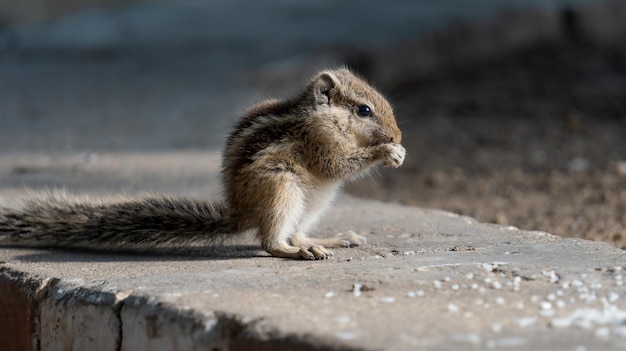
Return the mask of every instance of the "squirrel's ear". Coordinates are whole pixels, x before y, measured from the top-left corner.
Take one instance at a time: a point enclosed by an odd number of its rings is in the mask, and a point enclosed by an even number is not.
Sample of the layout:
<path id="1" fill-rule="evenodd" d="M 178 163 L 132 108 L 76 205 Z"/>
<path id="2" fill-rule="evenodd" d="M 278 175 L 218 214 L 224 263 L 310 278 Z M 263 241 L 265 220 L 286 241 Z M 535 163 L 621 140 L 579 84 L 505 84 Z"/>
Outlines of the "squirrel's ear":
<path id="1" fill-rule="evenodd" d="M 324 104 L 329 105 L 331 101 L 331 98 L 338 85 L 340 84 L 337 78 L 332 73 L 328 72 L 323 72 L 316 77 L 312 82 L 313 92 L 315 100 L 318 104 Z"/>

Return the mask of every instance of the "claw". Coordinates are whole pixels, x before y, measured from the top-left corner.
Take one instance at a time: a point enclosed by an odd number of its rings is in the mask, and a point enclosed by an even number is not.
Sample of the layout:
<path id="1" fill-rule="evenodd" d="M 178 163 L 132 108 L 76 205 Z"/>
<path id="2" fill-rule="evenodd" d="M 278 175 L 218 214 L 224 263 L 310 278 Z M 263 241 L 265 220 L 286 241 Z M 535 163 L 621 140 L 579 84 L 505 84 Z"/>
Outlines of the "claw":
<path id="1" fill-rule="evenodd" d="M 321 259 L 319 260 L 327 259 L 331 257 L 332 257 L 332 253 L 322 246 L 312 246 L 307 250 L 310 252 L 314 255 L 316 259 Z"/>
<path id="2" fill-rule="evenodd" d="M 303 248 L 300 250 L 300 254 L 303 259 L 313 260 L 316 259 L 316 256 L 311 252 Z"/>

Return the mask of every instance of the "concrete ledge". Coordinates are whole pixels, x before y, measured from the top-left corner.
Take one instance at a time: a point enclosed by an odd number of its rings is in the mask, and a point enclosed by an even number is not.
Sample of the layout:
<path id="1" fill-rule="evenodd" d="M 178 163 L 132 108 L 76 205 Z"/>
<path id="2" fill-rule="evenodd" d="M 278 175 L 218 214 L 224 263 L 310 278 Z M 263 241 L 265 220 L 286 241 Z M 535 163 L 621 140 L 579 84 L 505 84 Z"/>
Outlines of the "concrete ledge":
<path id="1" fill-rule="evenodd" d="M 3 349 L 192 350 L 303 350 L 311 349 L 408 350 L 419 348 L 435 349 L 573 349 L 577 348 L 615 350 L 626 347 L 626 301 L 623 287 L 626 253 L 602 243 L 556 237 L 546 233 L 522 231 L 515 228 L 483 224 L 472 219 L 440 211 L 411 208 L 344 197 L 321 225 L 319 232 L 328 234 L 353 228 L 369 237 L 371 243 L 359 248 L 336 250 L 333 261 L 293 261 L 267 257 L 249 237 L 234 243 L 215 256 L 173 255 L 125 255 L 14 249 L 0 250 L 0 289 L 2 315 Z"/>

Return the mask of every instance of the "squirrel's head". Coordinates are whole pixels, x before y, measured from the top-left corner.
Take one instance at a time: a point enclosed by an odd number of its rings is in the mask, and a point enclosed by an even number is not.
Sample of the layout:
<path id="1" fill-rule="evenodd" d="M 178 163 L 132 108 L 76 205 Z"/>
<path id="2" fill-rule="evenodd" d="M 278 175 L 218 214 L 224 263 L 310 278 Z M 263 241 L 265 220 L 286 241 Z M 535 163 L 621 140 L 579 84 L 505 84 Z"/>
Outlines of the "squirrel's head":
<path id="1" fill-rule="evenodd" d="M 335 70 L 326 70 L 321 72 L 312 79 L 309 85 L 308 93 L 313 97 L 315 110 L 336 119 L 342 127 L 347 129 L 357 138 L 357 142 L 363 146 L 387 143 L 401 143 L 402 134 L 397 125 L 392 107 L 383 96 L 367 83 L 346 69 L 339 69 Z"/>

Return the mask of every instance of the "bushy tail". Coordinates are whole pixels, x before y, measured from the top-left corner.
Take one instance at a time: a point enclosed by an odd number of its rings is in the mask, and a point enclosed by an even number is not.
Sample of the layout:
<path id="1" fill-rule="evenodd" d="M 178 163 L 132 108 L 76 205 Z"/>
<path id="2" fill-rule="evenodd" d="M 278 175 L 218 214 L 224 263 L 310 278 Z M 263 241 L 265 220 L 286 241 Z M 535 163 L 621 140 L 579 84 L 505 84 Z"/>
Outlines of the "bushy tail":
<path id="1" fill-rule="evenodd" d="M 222 199 L 204 201 L 155 196 L 137 199 L 115 198 L 97 201 L 73 198 L 59 193 L 30 199 L 19 208 L 13 209 L 8 208 L 0 209 L 0 245 L 32 247 L 78 248 L 98 250 L 126 250 L 141 251 L 157 248 L 161 249 L 199 246 L 207 244 L 234 231 L 233 227 L 228 220 L 228 206 Z"/>

